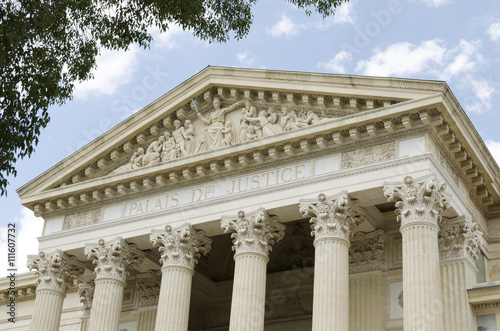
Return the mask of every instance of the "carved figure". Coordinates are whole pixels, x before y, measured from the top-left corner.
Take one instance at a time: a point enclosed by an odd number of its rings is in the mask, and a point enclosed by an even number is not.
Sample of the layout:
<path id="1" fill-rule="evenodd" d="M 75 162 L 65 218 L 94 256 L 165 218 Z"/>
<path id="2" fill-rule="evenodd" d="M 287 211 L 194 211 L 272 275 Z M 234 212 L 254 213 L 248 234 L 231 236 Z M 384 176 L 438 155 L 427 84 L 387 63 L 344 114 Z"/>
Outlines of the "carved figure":
<path id="1" fill-rule="evenodd" d="M 300 121 L 295 111 L 293 110 L 289 111 L 289 107 L 284 106 L 280 109 L 282 110 L 281 122 L 281 126 L 284 131 L 288 131 L 296 129 L 307 126 L 307 124 Z"/>
<path id="2" fill-rule="evenodd" d="M 299 121 L 306 124 L 307 125 L 311 125 L 319 123 L 322 120 L 320 120 L 318 115 L 314 113 L 314 111 L 313 110 L 309 110 L 307 113 L 306 117 L 302 119 L 299 119 Z"/>
<path id="3" fill-rule="evenodd" d="M 136 169 L 142 167 L 143 163 L 144 155 L 144 150 L 141 146 L 132 156 L 131 159 L 131 163 L 130 168 L 132 169 Z"/>
<path id="4" fill-rule="evenodd" d="M 259 112 L 259 114 L 257 117 L 253 118 L 244 115 L 244 118 L 250 122 L 256 122 L 261 125 L 263 135 L 264 137 L 273 135 L 282 131 L 282 128 L 278 125 L 273 124 L 270 120 L 272 121 L 273 120 L 273 116 L 270 117 L 264 109 L 263 111 Z"/>
<path id="5" fill-rule="evenodd" d="M 191 155 L 197 152 L 197 142 L 195 137 L 194 128 L 190 120 L 186 120 L 184 123 L 184 149 L 186 153 L 186 155 Z"/>
<path id="6" fill-rule="evenodd" d="M 252 140 L 258 138 L 258 136 L 256 132 L 255 126 L 251 124 L 250 124 L 247 129 L 245 140 Z"/>
<path id="7" fill-rule="evenodd" d="M 224 127 L 225 119 L 225 114 L 236 109 L 236 108 L 244 105 L 243 101 L 236 102 L 230 106 L 225 108 L 221 108 L 221 102 L 218 98 L 214 98 L 213 103 L 214 111 L 210 113 L 208 119 L 199 113 L 196 115 L 209 127 L 205 129 L 205 142 L 209 151 L 217 148 L 223 146 L 223 141 L 224 137 L 222 131 Z"/>
<path id="8" fill-rule="evenodd" d="M 223 141 L 223 146 L 228 146 L 233 145 L 233 138 L 234 134 L 233 133 L 234 131 L 232 123 L 230 121 L 226 121 L 225 126 L 221 131 L 224 136 Z"/>
<path id="9" fill-rule="evenodd" d="M 177 119 L 177 120 L 174 121 L 174 128 L 176 128 L 172 131 L 172 135 L 175 141 L 176 145 L 177 157 L 187 156 L 187 153 L 185 149 L 185 130 L 183 126 L 181 125 L 181 121 Z"/>
<path id="10" fill-rule="evenodd" d="M 164 140 L 164 136 L 160 136 L 158 140 L 152 142 L 147 149 L 145 155 L 143 159 L 143 166 L 149 165 L 153 165 L 161 162 L 161 154 Z"/>
<path id="11" fill-rule="evenodd" d="M 170 160 L 172 160 L 176 158 L 176 145 L 175 141 L 170 132 L 166 131 L 164 134 L 164 142 L 162 147 L 161 160 L 163 162 Z"/>

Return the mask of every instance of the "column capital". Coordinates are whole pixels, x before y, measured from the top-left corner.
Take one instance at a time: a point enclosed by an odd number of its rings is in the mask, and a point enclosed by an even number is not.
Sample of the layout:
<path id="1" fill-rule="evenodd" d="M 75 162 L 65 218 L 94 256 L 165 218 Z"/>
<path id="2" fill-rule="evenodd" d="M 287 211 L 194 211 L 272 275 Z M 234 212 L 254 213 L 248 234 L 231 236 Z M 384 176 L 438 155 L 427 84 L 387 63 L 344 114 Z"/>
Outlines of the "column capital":
<path id="1" fill-rule="evenodd" d="M 164 230 L 151 230 L 150 240 L 153 246 L 159 247 L 160 254 L 162 253 L 160 261 L 164 267 L 169 266 L 182 266 L 194 270 L 195 267 L 201 254 L 206 255 L 211 249 L 212 240 L 206 237 L 203 231 L 197 231 L 188 223 L 174 229 L 169 225 L 166 226 Z"/>
<path id="2" fill-rule="evenodd" d="M 371 233 L 367 233 L 357 232 L 351 239 L 351 246 L 349 250 L 350 272 L 352 274 L 372 271 L 381 269 L 381 266 L 384 261 L 383 257 L 384 249 L 384 238 L 383 231 L 379 230 Z"/>
<path id="3" fill-rule="evenodd" d="M 28 266 L 30 270 L 37 270 L 38 279 L 36 280 L 37 289 L 50 289 L 59 291 L 65 293 L 68 286 L 69 286 L 68 282 L 71 278 L 75 278 L 83 274 L 85 270 L 85 267 L 83 263 L 77 261 L 75 257 L 66 255 L 65 253 L 60 250 L 56 250 L 50 253 L 46 253 L 40 250 L 39 255 L 28 255 Z"/>
<path id="4" fill-rule="evenodd" d="M 95 286 L 93 282 L 89 283 L 85 283 L 79 284 L 78 294 L 80 298 L 80 302 L 82 303 L 82 318 L 86 318 L 90 317 Z"/>
<path id="5" fill-rule="evenodd" d="M 397 221 L 401 223 L 401 231 L 409 223 L 429 223 L 437 227 L 441 219 L 441 214 L 444 209 L 448 208 L 449 205 L 446 198 L 443 194 L 446 188 L 446 183 L 439 184 L 434 177 L 429 178 L 428 176 L 416 180 L 410 176 L 406 176 L 402 182 L 384 184 L 384 194 L 390 202 L 394 201 L 396 207 Z"/>
<path id="6" fill-rule="evenodd" d="M 156 271 L 150 270 L 146 273 L 142 273 L 137 275 L 136 286 L 139 297 L 138 304 L 138 308 L 141 308 L 157 306 L 160 294 L 161 278 L 161 271 Z"/>
<path id="7" fill-rule="evenodd" d="M 453 219 L 443 218 L 439 225 L 440 225 L 440 230 L 438 233 L 438 239 L 440 255 L 440 259 L 443 260 L 464 257 L 470 258 L 474 262 L 477 258 L 479 253 L 481 241 L 483 237 L 483 233 L 480 231 L 477 223 L 471 220 L 470 216 L 461 216 Z"/>
<path id="8" fill-rule="evenodd" d="M 233 250 L 236 254 L 249 252 L 252 253 L 258 253 L 267 256 L 272 249 L 272 245 L 284 237 L 285 226 L 279 222 L 276 216 L 270 217 L 264 208 L 260 208 L 248 214 L 240 210 L 236 216 L 222 216 L 221 225 L 225 233 L 232 232 L 231 238 L 233 238 Z"/>
<path id="9" fill-rule="evenodd" d="M 310 222 L 312 230 L 311 235 L 315 237 L 315 241 L 325 238 L 338 238 L 348 241 L 352 230 L 365 221 L 365 211 L 359 205 L 359 201 L 350 199 L 346 191 L 344 191 L 336 195 L 328 196 L 322 193 L 315 199 L 300 199 L 300 210 L 305 217 L 311 216 Z"/>
<path id="10" fill-rule="evenodd" d="M 135 245 L 129 245 L 122 237 L 118 237 L 107 242 L 100 238 L 97 244 L 86 244 L 85 247 L 84 252 L 88 259 L 92 259 L 93 264 L 95 264 L 94 274 L 97 280 L 100 278 L 113 278 L 125 282 L 128 275 L 127 268 L 132 265 L 141 263 L 144 259 L 144 253 L 137 249 Z"/>

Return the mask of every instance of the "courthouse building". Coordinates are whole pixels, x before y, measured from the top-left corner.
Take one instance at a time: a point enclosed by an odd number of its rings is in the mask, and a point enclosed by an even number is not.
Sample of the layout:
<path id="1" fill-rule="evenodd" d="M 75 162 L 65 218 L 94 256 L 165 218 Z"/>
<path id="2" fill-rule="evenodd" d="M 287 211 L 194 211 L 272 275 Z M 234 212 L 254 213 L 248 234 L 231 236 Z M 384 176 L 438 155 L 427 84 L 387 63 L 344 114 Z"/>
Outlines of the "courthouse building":
<path id="1" fill-rule="evenodd" d="M 500 330 L 500 187 L 499 168 L 446 83 L 434 81 L 214 67 L 206 68 L 19 189 L 21 202 L 45 222 L 38 255 L 27 258 L 32 271 L 16 278 L 16 324 L 8 322 L 6 313 L 0 316 L 0 330 L 151 331 L 156 330 L 229 331 L 368 331 L 390 330 L 421 331 Z M 10 299 L 8 278 L 0 279 L 0 303 L 4 308 Z"/>

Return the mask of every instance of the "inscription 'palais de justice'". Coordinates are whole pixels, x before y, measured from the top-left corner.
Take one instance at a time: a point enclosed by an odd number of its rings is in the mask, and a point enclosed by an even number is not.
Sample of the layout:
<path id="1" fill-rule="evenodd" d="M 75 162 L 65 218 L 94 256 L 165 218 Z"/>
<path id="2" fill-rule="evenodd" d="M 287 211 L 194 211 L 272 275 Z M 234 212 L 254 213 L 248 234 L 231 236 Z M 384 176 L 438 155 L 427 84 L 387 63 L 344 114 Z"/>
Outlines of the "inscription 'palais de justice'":
<path id="1" fill-rule="evenodd" d="M 234 179 L 227 180 L 213 184 L 180 191 L 165 195 L 127 203 L 124 211 L 125 217 L 130 216 L 134 216 L 163 210 L 187 204 L 199 202 L 215 198 L 244 192 L 293 181 L 303 179 L 310 175 L 310 163 L 305 163 L 262 173 L 255 174 Z"/>

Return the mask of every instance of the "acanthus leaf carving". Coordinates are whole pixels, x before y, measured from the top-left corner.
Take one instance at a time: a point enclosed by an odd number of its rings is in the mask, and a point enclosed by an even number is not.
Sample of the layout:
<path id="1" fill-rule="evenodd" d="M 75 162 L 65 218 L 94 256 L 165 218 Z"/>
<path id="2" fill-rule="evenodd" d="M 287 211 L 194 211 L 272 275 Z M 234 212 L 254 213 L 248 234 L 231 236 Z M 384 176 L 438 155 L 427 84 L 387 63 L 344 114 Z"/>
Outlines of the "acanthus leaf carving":
<path id="1" fill-rule="evenodd" d="M 189 224 L 185 224 L 174 229 L 169 225 L 165 226 L 165 230 L 152 230 L 150 237 L 150 240 L 154 247 L 158 247 L 161 254 L 161 258 L 160 261 L 164 267 L 174 265 L 186 267 L 190 269 L 194 269 L 201 254 L 206 255 L 211 249 L 212 240 L 206 237 L 203 231 L 197 231 Z"/>
<path id="2" fill-rule="evenodd" d="M 157 271 L 157 272 L 150 270 L 148 272 L 143 274 L 139 274 L 136 283 L 137 290 L 139 295 L 138 307 L 140 308 L 154 306 L 158 304 L 161 282 L 161 272 Z"/>
<path id="3" fill-rule="evenodd" d="M 396 213 L 398 222 L 401 222 L 401 228 L 410 222 L 421 221 L 431 223 L 437 226 L 441 219 L 441 214 L 449 205 L 444 193 L 447 184 L 443 183 L 439 184 L 435 178 L 428 179 L 423 182 L 418 183 L 410 176 L 405 176 L 403 183 L 384 185 L 384 194 L 390 202 L 395 200 Z"/>
<path id="4" fill-rule="evenodd" d="M 89 317 L 91 311 L 95 286 L 96 285 L 92 282 L 88 283 L 84 283 L 80 284 L 79 285 L 78 293 L 80 298 L 80 302 L 82 303 L 82 309 L 83 317 Z"/>
<path id="5" fill-rule="evenodd" d="M 440 229 L 438 236 L 440 259 L 443 260 L 462 257 L 466 257 L 471 258 L 474 262 L 477 258 L 480 250 L 480 246 L 483 234 L 479 229 L 478 224 L 470 219 L 470 217 L 460 217 L 453 219 L 443 218 L 439 225 L 440 225 Z"/>
<path id="6" fill-rule="evenodd" d="M 87 244 L 85 247 L 84 252 L 88 259 L 92 259 L 93 264 L 95 264 L 94 275 L 96 276 L 96 280 L 100 278 L 114 278 L 125 282 L 129 274 L 127 270 L 131 266 L 137 264 L 142 263 L 144 259 L 144 253 L 141 251 L 136 249 L 136 245 L 130 245 L 121 238 L 119 237 L 107 242 L 101 238 L 97 244 Z"/>
<path id="7" fill-rule="evenodd" d="M 340 238 L 348 241 L 353 229 L 357 227 L 365 221 L 365 211 L 359 205 L 358 200 L 351 200 L 345 191 L 337 195 L 327 197 L 324 193 L 319 194 L 318 199 L 302 199 L 300 202 L 300 211 L 306 217 L 311 217 L 310 221 L 312 230 L 311 235 L 315 237 L 315 240 L 330 237 Z"/>
<path id="8" fill-rule="evenodd" d="M 35 269 L 38 276 L 36 283 L 38 289 L 52 289 L 60 291 L 64 293 L 69 286 L 69 281 L 82 275 L 85 271 L 85 267 L 83 263 L 77 261 L 75 257 L 69 256 L 60 250 L 56 250 L 53 252 L 47 254 L 41 250 L 38 255 L 28 255 L 28 266 L 30 270 Z"/>
<path id="9" fill-rule="evenodd" d="M 276 216 L 270 217 L 264 208 L 260 208 L 246 215 L 244 211 L 239 211 L 237 216 L 222 216 L 221 226 L 225 233 L 232 233 L 233 245 L 232 249 L 237 253 L 248 253 L 246 252 L 258 253 L 267 256 L 272 249 L 272 245 L 280 240 L 284 237 L 285 226 L 279 222 Z"/>
<path id="10" fill-rule="evenodd" d="M 384 236 L 380 234 L 370 237 L 371 234 L 366 234 L 359 231 L 351 240 L 351 245 L 349 249 L 350 272 L 351 274 L 356 273 L 380 270 L 381 265 L 384 261 L 382 256 L 384 252 Z"/>

